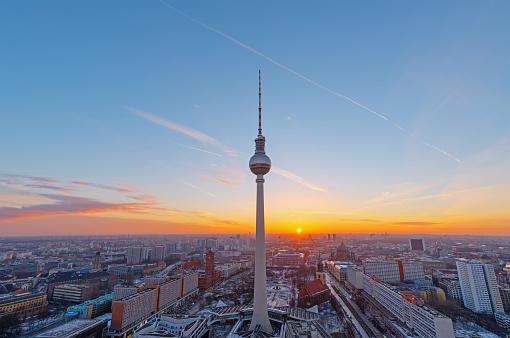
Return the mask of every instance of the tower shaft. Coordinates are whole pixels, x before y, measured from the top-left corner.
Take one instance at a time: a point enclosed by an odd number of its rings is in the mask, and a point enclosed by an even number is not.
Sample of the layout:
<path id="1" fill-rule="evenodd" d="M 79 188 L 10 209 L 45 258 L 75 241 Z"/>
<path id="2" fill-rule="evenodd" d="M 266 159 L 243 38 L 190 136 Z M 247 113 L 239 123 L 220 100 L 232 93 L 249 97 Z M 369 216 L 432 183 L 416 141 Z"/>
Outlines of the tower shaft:
<path id="1" fill-rule="evenodd" d="M 257 175 L 256 184 L 257 182 L 257 195 L 256 218 L 256 242 L 255 265 L 254 298 L 253 316 L 250 327 L 250 330 L 261 329 L 259 330 L 268 333 L 272 333 L 272 328 L 269 320 L 267 304 L 266 268 L 265 245 L 265 231 L 264 208 L 264 192 L 263 188 L 264 180 L 263 175 Z"/>

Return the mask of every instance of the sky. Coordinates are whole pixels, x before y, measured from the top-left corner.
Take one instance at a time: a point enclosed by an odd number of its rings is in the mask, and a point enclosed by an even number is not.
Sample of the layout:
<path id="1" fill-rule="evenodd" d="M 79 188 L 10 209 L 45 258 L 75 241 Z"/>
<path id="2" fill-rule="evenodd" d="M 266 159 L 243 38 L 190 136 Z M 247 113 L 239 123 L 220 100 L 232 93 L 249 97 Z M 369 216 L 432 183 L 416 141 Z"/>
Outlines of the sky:
<path id="1" fill-rule="evenodd" d="M 89 1 L 1 1 L 0 5 L 0 236 L 42 235 L 170 233 L 254 233 L 256 180 L 247 165 L 253 152 L 258 123 L 258 70 L 262 75 L 262 129 L 273 166 L 265 182 L 266 232 L 271 233 L 348 233 L 416 233 L 510 235 L 510 29 L 508 1 L 322 1 Z"/>

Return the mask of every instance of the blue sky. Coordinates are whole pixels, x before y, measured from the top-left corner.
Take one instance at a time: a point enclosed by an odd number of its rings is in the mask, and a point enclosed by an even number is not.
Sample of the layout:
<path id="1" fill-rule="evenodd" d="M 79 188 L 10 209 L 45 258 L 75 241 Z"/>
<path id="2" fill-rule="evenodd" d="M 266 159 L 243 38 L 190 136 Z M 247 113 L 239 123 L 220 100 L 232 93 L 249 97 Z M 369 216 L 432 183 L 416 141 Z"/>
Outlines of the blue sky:
<path id="1" fill-rule="evenodd" d="M 301 2 L 111 1 L 5 1 L 0 4 L 0 80 L 1 144 L 0 226 L 10 235 L 13 224 L 23 224 L 37 233 L 45 233 L 44 224 L 65 224 L 71 216 L 84 217 L 84 210 L 64 198 L 80 197 L 92 204 L 124 205 L 133 201 L 131 195 L 103 187 L 129 185 L 154 198 L 154 205 L 131 211 L 87 208 L 87 219 L 107 221 L 122 219 L 159 222 L 158 228 L 179 232 L 183 224 L 192 231 L 252 231 L 255 186 L 246 164 L 253 151 L 257 125 L 257 71 L 262 69 L 263 130 L 274 169 L 267 177 L 268 218 L 274 232 L 289 231 L 299 225 L 306 232 L 388 229 L 397 232 L 457 232 L 490 224 L 494 233 L 508 234 L 510 173 L 509 150 L 509 6 L 505 1 L 355 2 L 349 1 Z M 306 80 L 169 8 L 165 4 L 232 38 L 335 93 L 342 94 L 388 119 L 381 117 Z M 154 122 L 155 117 L 206 135 L 219 142 L 214 144 Z M 55 179 L 53 188 L 29 186 L 34 177 Z M 59 198 L 46 196 L 57 188 L 69 188 Z M 36 211 L 28 217 L 17 216 L 28 206 Z M 74 184 L 78 177 L 89 186 Z M 55 226 L 55 233 L 69 231 Z M 368 226 L 362 219 L 374 220 Z"/>

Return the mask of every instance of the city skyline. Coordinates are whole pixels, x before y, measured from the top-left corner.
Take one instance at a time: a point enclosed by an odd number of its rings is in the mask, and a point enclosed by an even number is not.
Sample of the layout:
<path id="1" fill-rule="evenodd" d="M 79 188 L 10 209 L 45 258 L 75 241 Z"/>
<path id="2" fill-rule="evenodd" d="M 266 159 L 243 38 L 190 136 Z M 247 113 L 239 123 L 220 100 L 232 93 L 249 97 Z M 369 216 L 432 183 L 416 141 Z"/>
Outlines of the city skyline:
<path id="1" fill-rule="evenodd" d="M 0 156 L 0 231 L 3 236 L 138 233 L 255 233 L 254 186 L 246 164 L 252 151 L 253 126 L 256 122 L 258 68 L 265 76 L 262 91 L 264 130 L 272 136 L 268 150 L 273 161 L 271 184 L 266 187 L 266 233 L 368 233 L 420 233 L 510 235 L 510 164 L 508 79 L 510 48 L 504 41 L 510 31 L 505 15 L 510 5 L 496 2 L 488 4 L 469 2 L 400 4 L 398 10 L 373 2 L 370 6 L 348 3 L 318 5 L 274 3 L 220 5 L 162 2 L 102 3 L 91 6 L 86 2 L 48 4 L 27 1 L 0 4 L 11 13 L 0 24 L 7 40 L 1 61 L 1 95 Z"/>

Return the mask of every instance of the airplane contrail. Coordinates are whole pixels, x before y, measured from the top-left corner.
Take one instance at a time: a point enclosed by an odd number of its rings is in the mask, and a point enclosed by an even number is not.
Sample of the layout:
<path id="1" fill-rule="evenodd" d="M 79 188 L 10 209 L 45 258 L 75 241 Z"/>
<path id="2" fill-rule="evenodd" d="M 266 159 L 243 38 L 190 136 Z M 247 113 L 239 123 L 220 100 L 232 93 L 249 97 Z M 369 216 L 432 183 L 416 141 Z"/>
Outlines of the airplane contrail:
<path id="1" fill-rule="evenodd" d="M 186 145 L 171 141 L 168 141 L 168 142 L 184 147 L 199 151 L 210 154 L 222 157 L 222 155 L 208 151 L 201 149 L 193 147 Z"/>
<path id="2" fill-rule="evenodd" d="M 158 0 L 164 5 L 180 15 L 227 39 L 248 50 L 264 58 L 270 62 L 318 87 L 336 96 L 343 98 L 379 117 L 391 123 L 398 128 L 407 133 L 421 143 L 446 155 L 461 164 L 461 161 L 449 153 L 424 141 L 405 129 L 394 123 L 384 116 L 361 104 L 350 98 L 321 85 L 308 78 L 285 66 L 256 50 L 248 46 L 228 35 L 214 28 L 209 26 L 194 18 L 180 11 L 168 4 L 162 0 Z"/>

